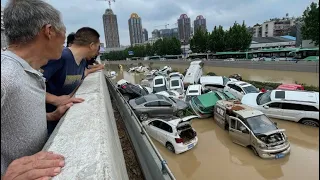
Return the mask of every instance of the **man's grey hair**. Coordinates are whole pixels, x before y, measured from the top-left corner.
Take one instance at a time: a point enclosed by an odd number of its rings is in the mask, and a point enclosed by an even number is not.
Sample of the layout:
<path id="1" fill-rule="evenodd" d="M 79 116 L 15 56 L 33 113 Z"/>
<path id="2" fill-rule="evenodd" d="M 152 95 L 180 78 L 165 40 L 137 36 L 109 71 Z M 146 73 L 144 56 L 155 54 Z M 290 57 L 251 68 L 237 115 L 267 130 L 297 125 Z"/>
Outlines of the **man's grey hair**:
<path id="1" fill-rule="evenodd" d="M 7 38 L 8 44 L 15 44 L 28 43 L 34 40 L 44 26 L 48 24 L 52 25 L 56 31 L 65 31 L 65 27 L 62 21 L 62 19 L 59 11 L 49 4 L 41 0 L 9 0 L 4 10 L 3 20 L 4 22 L 5 34 Z"/>

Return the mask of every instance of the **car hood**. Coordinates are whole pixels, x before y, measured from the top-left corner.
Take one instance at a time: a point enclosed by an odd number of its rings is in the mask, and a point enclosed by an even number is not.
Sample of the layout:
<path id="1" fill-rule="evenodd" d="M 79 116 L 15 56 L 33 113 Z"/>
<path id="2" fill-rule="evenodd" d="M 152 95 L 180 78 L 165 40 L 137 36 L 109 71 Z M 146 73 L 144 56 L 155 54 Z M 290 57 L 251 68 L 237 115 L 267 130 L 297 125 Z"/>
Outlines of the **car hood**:
<path id="1" fill-rule="evenodd" d="M 183 109 L 188 107 L 188 104 L 185 102 L 181 100 L 175 99 L 173 100 L 176 101 L 176 105 L 177 105 L 179 109 Z"/>
<path id="2" fill-rule="evenodd" d="M 249 93 L 245 95 L 244 95 L 242 99 L 241 98 L 241 103 L 252 107 L 258 106 L 257 101 L 256 102 L 257 96 L 261 93 Z"/>

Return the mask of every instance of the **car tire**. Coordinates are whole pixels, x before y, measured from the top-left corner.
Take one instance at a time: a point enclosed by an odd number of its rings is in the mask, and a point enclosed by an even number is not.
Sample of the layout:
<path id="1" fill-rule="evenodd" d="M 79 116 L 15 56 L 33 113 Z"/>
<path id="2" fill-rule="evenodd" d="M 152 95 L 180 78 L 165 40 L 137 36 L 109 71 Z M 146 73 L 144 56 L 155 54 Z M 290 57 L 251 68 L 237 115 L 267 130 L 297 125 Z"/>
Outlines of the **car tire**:
<path id="1" fill-rule="evenodd" d="M 123 95 L 124 99 L 128 102 L 130 99 L 131 98 L 127 95 Z"/>
<path id="2" fill-rule="evenodd" d="M 179 110 L 179 112 L 178 110 L 176 114 L 178 115 L 176 116 L 180 118 L 184 116 L 184 111 L 182 110 Z"/>
<path id="3" fill-rule="evenodd" d="M 258 156 L 259 156 L 259 155 L 256 149 L 252 146 L 250 146 L 250 147 L 255 155 Z"/>
<path id="4" fill-rule="evenodd" d="M 174 153 L 175 153 L 175 151 L 174 147 L 171 143 L 167 142 L 166 144 L 166 148 L 170 151 Z"/>
<path id="5" fill-rule="evenodd" d="M 319 122 L 315 120 L 311 119 L 303 119 L 301 120 L 301 124 L 302 124 L 315 127 L 319 127 Z"/>
<path id="6" fill-rule="evenodd" d="M 144 113 L 142 113 L 142 115 L 141 113 L 139 117 L 140 121 L 146 121 L 148 119 L 148 115 Z"/>

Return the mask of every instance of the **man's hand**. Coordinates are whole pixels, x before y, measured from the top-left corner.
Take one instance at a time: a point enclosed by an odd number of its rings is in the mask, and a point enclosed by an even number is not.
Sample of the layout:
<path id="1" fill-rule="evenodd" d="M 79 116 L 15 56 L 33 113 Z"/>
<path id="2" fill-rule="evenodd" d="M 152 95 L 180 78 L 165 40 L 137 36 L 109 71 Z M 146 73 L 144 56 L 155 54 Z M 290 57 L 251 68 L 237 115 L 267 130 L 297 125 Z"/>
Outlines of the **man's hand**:
<path id="1" fill-rule="evenodd" d="M 64 105 L 62 105 L 58 106 L 56 110 L 50 113 L 47 113 L 47 121 L 56 121 L 61 119 L 61 118 L 66 112 L 73 104 L 72 102 Z"/>
<path id="2" fill-rule="evenodd" d="M 54 104 L 57 107 L 61 105 L 65 105 L 69 103 L 80 103 L 84 101 L 84 99 L 80 98 L 76 98 L 72 97 L 69 95 L 63 95 L 61 96 L 57 96 L 57 98 Z"/>
<path id="3" fill-rule="evenodd" d="M 14 160 L 9 166 L 5 174 L 1 179 L 4 180 L 48 180 L 57 175 L 61 172 L 61 168 L 65 166 L 64 157 L 61 155 L 55 154 L 52 152 L 46 152 L 42 151 L 38 153 L 31 156 L 27 156 Z"/>

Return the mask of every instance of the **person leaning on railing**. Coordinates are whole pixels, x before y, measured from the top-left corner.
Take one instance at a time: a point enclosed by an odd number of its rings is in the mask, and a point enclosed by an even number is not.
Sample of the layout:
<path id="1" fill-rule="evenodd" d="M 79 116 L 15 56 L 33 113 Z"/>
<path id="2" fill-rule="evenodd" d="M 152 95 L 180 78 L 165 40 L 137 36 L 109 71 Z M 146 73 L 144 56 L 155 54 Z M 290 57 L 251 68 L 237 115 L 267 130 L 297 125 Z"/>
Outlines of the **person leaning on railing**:
<path id="1" fill-rule="evenodd" d="M 52 152 L 47 152 L 41 151 L 47 140 L 47 120 L 55 121 L 60 118 L 73 103 L 62 104 L 54 111 L 50 113 L 46 113 L 45 108 L 45 92 L 46 87 L 42 75 L 39 71 L 41 66 L 46 65 L 49 59 L 58 59 L 61 55 L 65 38 L 66 30 L 59 11 L 47 3 L 40 0 L 9 0 L 4 9 L 4 20 L 5 33 L 8 43 L 8 49 L 1 53 L 1 180 L 23 180 L 48 179 L 59 174 L 65 163 L 63 156 Z"/>
<path id="2" fill-rule="evenodd" d="M 43 74 L 46 79 L 46 111 L 51 112 L 55 111 L 60 104 L 64 104 L 69 102 L 78 103 L 85 101 L 80 98 L 73 98 L 72 95 L 74 92 L 80 85 L 82 81 L 88 73 L 86 67 L 86 58 L 91 58 L 96 56 L 98 50 L 100 45 L 100 36 L 98 32 L 94 29 L 89 27 L 85 27 L 78 29 L 74 36 L 74 41 L 72 42 L 70 47 L 65 47 L 63 50 L 60 58 L 56 60 L 50 60 L 45 66 L 41 67 L 44 71 Z M 59 121 L 48 121 L 48 136 L 52 133 Z"/>

